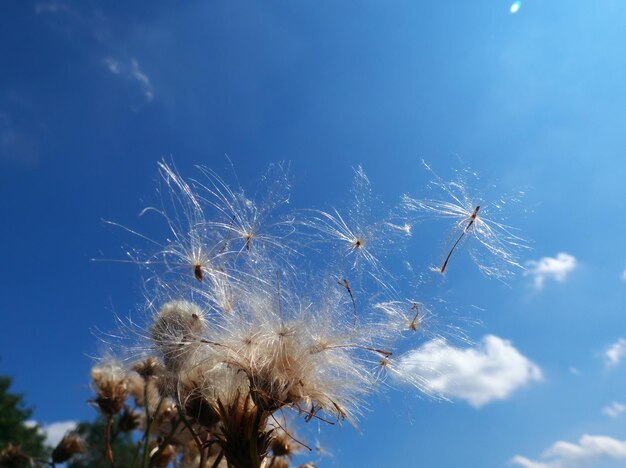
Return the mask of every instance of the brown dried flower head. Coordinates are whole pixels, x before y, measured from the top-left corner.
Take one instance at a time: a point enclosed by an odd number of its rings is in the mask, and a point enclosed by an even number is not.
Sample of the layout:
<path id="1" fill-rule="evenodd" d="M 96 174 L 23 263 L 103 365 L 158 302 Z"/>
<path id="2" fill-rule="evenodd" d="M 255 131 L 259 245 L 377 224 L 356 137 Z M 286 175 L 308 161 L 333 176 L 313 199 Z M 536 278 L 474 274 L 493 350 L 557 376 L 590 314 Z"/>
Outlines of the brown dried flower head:
<path id="1" fill-rule="evenodd" d="M 132 370 L 138 373 L 144 380 L 148 380 L 154 377 L 161 376 L 164 370 L 162 363 L 156 358 L 154 357 L 149 357 L 132 366 Z"/>
<path id="2" fill-rule="evenodd" d="M 98 406 L 104 415 L 111 416 L 117 414 L 123 407 L 128 395 L 128 387 L 126 374 L 123 368 L 116 363 L 112 362 L 94 367 L 91 372 L 92 380 L 97 393 L 97 397 L 94 401 Z"/>
<path id="3" fill-rule="evenodd" d="M 290 457 L 294 452 L 294 448 L 291 439 L 285 433 L 281 431 L 282 433 L 275 434 L 270 443 L 270 448 L 272 452 L 273 456 L 281 457 L 285 456 Z"/>
<path id="4" fill-rule="evenodd" d="M 65 435 L 51 454 L 52 462 L 55 463 L 62 463 L 68 461 L 73 455 L 85 452 L 86 448 L 86 444 L 82 438 L 76 434 L 70 433 Z"/>
<path id="5" fill-rule="evenodd" d="M 7 447 L 0 452 L 0 467 L 12 468 L 13 467 L 24 466 L 24 463 L 30 461 L 30 457 L 22 451 L 20 446 L 15 446 L 9 443 Z"/>

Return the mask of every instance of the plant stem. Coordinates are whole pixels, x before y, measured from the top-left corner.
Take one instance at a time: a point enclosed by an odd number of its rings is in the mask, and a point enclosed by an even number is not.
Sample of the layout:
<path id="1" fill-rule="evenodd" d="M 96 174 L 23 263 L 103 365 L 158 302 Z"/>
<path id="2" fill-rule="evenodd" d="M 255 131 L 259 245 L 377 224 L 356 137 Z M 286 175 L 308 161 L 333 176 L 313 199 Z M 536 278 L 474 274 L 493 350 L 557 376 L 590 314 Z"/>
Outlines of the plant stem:
<path id="1" fill-rule="evenodd" d="M 165 447 L 169 444 L 173 437 L 181 422 L 181 421 L 182 420 L 178 419 L 173 426 L 171 430 L 168 435 L 164 438 L 162 442 L 159 446 L 158 449 L 153 456 L 155 458 L 159 456 L 163 451 Z"/>
<path id="2" fill-rule="evenodd" d="M 218 468 L 219 465 L 224 455 L 223 451 L 221 449 L 215 460 L 212 466 L 212 468 Z"/>
<path id="3" fill-rule="evenodd" d="M 111 433 L 113 417 L 110 414 L 107 418 L 107 422 L 105 428 L 104 436 L 105 442 L 105 455 L 107 459 L 110 463 L 113 468 L 117 467 L 116 466 L 114 461 L 113 454 L 111 444 Z"/>
<path id="4" fill-rule="evenodd" d="M 191 424 L 187 419 L 181 404 L 180 401 L 180 394 L 177 395 L 176 407 L 180 418 L 186 428 L 190 431 L 200 453 L 200 459 L 199 468 L 204 468 L 205 464 L 205 452 L 202 441 L 198 435 L 193 428 Z"/>
<path id="5" fill-rule="evenodd" d="M 143 391 L 144 395 L 144 406 L 146 415 L 146 419 L 147 423 L 146 430 L 144 437 L 145 442 L 144 442 L 142 462 L 142 468 L 147 468 L 148 464 L 149 447 L 149 443 L 152 420 L 149 409 L 148 392 L 148 382 L 144 380 L 144 387 Z"/>

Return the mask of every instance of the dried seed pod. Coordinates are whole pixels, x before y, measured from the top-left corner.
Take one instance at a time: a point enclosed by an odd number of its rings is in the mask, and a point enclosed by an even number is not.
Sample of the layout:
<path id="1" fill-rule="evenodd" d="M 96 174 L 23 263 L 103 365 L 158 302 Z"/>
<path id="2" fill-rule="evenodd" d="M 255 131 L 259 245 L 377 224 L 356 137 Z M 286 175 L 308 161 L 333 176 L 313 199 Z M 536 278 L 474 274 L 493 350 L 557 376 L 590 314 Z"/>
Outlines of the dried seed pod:
<path id="1" fill-rule="evenodd" d="M 109 416 L 117 414 L 123 407 L 128 395 L 128 390 L 127 377 L 125 371 L 117 363 L 109 363 L 94 367 L 91 372 L 92 380 L 97 392 L 97 397 L 94 401 L 98 406 L 104 415 Z"/>
<path id="2" fill-rule="evenodd" d="M 54 463 L 63 463 L 69 460 L 73 456 L 78 453 L 83 453 L 86 449 L 86 445 L 83 439 L 76 434 L 70 433 L 65 435 L 53 451 L 51 455 L 52 461 Z"/>
<path id="3" fill-rule="evenodd" d="M 149 357 L 132 366 L 132 370 L 136 372 L 143 378 L 146 380 L 161 375 L 163 372 L 163 365 L 157 358 L 153 357 Z"/>

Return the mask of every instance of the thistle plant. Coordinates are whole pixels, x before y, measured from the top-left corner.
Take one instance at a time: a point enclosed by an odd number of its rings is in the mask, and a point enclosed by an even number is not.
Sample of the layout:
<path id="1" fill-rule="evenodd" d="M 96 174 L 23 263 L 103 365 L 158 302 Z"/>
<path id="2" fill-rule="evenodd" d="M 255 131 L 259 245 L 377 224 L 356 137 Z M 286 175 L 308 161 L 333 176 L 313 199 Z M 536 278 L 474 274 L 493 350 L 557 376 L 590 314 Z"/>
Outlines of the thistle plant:
<path id="1" fill-rule="evenodd" d="M 111 443 L 117 432 L 138 430 L 140 434 L 134 466 L 166 466 L 259 468 L 290 466 L 294 453 L 311 451 L 311 447 L 290 428 L 316 421 L 321 425 L 357 424 L 369 397 L 385 382 L 405 382 L 426 393 L 427 382 L 401 369 L 402 341 L 433 336 L 427 325 L 432 315 L 424 300 L 408 296 L 415 291 L 398 292 L 403 279 L 390 265 L 402 263 L 404 249 L 410 250 L 414 208 L 461 218 L 461 210 L 439 202 L 405 196 L 398 206 L 387 208 L 372 198 L 369 181 L 361 167 L 356 169 L 352 196 L 346 204 L 328 209 L 290 209 L 288 168 L 283 163 L 271 166 L 255 196 L 225 182 L 211 170 L 200 168 L 200 179 L 184 180 L 171 164 L 161 163 L 160 205 L 144 209 L 142 215 L 161 215 L 170 233 L 162 242 L 128 228 L 123 228 L 147 242 L 151 251 L 129 250 L 129 260 L 145 268 L 146 319 L 144 324 L 122 324 L 133 344 L 121 347 L 93 367 L 94 404 L 107 421 L 103 457 L 115 467 Z M 477 240 L 509 265 L 519 266 L 492 225 L 474 215 L 470 222 L 458 221 L 465 237 L 475 231 Z M 451 270 L 450 254 L 439 274 Z"/>

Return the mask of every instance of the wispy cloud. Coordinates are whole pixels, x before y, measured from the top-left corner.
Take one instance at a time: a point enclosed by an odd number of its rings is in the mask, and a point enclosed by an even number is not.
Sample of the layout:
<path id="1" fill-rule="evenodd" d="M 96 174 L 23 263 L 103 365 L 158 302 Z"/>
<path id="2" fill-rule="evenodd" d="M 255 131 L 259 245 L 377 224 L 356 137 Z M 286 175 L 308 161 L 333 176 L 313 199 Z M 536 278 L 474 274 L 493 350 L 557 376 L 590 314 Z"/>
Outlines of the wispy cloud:
<path id="1" fill-rule="evenodd" d="M 55 447 L 60 441 L 66 433 L 75 429 L 77 425 L 77 421 L 62 421 L 39 426 L 40 432 L 46 437 L 45 444 L 51 447 Z M 26 421 L 26 426 L 33 427 L 39 424 L 35 421 Z"/>
<path id="2" fill-rule="evenodd" d="M 542 461 L 532 460 L 518 454 L 510 460 L 510 463 L 527 468 L 570 468 L 584 466 L 590 466 L 591 463 L 612 460 L 626 460 L 626 441 L 621 441 L 607 436 L 597 435 L 583 435 L 577 444 L 564 441 L 558 441 L 546 450 L 545 450 L 541 456 Z"/>
<path id="3" fill-rule="evenodd" d="M 88 2 L 74 2 L 73 7 L 66 3 L 59 0 L 53 0 L 36 3 L 34 9 L 35 13 L 40 16 L 45 18 L 48 26 L 62 33 L 69 39 L 82 41 L 86 38 L 94 39 L 102 45 L 107 47 L 107 42 L 105 39 L 111 36 L 111 29 L 107 18 L 99 8 L 89 8 Z"/>
<path id="4" fill-rule="evenodd" d="M 477 346 L 464 349 L 452 346 L 441 339 L 432 340 L 423 346 L 404 355 L 400 360 L 399 369 L 401 373 L 413 374 L 422 381 L 427 382 L 427 390 L 455 399 L 462 399 L 477 408 L 495 400 L 505 400 L 518 388 L 530 382 L 539 380 L 543 377 L 540 368 L 524 356 L 507 340 L 487 334 Z"/>
<path id="5" fill-rule="evenodd" d="M 0 111 L 0 162 L 4 161 L 22 166 L 31 167 L 38 165 L 40 154 L 40 147 L 35 137 L 17 126 L 9 116 L 9 115 Z"/>
<path id="6" fill-rule="evenodd" d="M 610 368 L 617 366 L 626 354 L 626 339 L 620 337 L 616 342 L 607 347 L 604 354 L 604 358 L 606 366 Z"/>
<path id="7" fill-rule="evenodd" d="M 577 266 L 577 260 L 573 255 L 562 252 L 555 257 L 544 257 L 536 261 L 529 261 L 526 265 L 527 269 L 525 275 L 534 277 L 534 286 L 539 290 L 543 288 L 545 280 L 549 278 L 559 282 L 564 282 L 568 276 Z"/>
<path id="8" fill-rule="evenodd" d="M 109 57 L 104 60 L 105 64 L 110 72 L 116 75 L 120 75 L 122 72 L 122 65 L 119 61 Z"/>
<path id="9" fill-rule="evenodd" d="M 626 281 L 626 268 L 622 273 L 621 277 L 623 281 Z"/>
<path id="10" fill-rule="evenodd" d="M 125 62 L 108 56 L 104 61 L 107 68 L 110 72 L 136 84 L 139 88 L 145 100 L 145 103 L 149 103 L 153 101 L 154 97 L 154 88 L 150 79 L 140 67 L 138 62 L 135 58 L 131 58 L 128 62 Z"/>
<path id="11" fill-rule="evenodd" d="M 35 14 L 47 17 L 47 22 L 51 27 L 64 33 L 71 40 L 89 43 L 94 40 L 99 44 L 97 54 L 104 52 L 99 62 L 104 64 L 107 70 L 129 84 L 130 89 L 135 90 L 140 95 L 138 104 L 136 96 L 131 106 L 134 110 L 153 101 L 155 97 L 155 89 L 151 79 L 141 67 L 137 58 L 120 51 L 112 46 L 117 42 L 112 39 L 114 29 L 111 25 L 109 20 L 100 9 L 93 9 L 86 5 L 73 5 L 74 9 L 67 4 L 59 0 L 39 2 L 35 6 Z"/>
<path id="12" fill-rule="evenodd" d="M 72 11 L 67 4 L 59 1 L 52 1 L 48 2 L 40 2 L 35 5 L 35 14 L 44 14 L 46 13 L 55 14 L 63 12 L 67 13 Z"/>
<path id="13" fill-rule="evenodd" d="M 617 417 L 626 410 L 626 405 L 614 401 L 610 405 L 606 406 L 602 409 L 602 413 L 610 417 L 615 418 Z"/>

